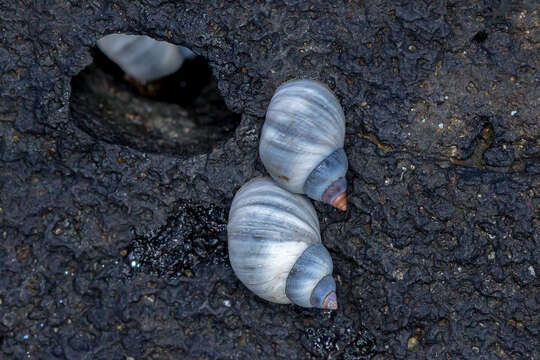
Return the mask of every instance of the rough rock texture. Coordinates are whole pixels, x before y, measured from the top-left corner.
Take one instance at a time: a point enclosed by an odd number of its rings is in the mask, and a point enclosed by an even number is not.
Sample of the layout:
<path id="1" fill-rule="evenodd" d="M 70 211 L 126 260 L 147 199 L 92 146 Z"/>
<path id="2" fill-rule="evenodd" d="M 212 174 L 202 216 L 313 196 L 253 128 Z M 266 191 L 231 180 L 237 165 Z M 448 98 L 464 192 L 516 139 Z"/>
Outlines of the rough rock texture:
<path id="1" fill-rule="evenodd" d="M 296 358 L 393 359 L 539 359 L 540 353 L 540 122 L 538 115 L 539 15 L 535 1 L 305 1 L 180 2 L 155 0 L 137 1 L 22 1 L 0 0 L 0 358 L 129 359 L 241 359 Z M 264 172 L 255 152 L 265 109 L 275 88 L 285 80 L 298 77 L 319 79 L 330 86 L 341 101 L 347 118 L 346 151 L 349 157 L 349 209 L 346 214 L 317 203 L 324 241 L 334 258 L 340 309 L 331 313 L 267 303 L 255 297 L 234 277 L 224 250 L 226 213 L 234 193 L 245 181 Z M 106 118 L 83 102 L 70 101 L 79 83 L 79 99 L 93 99 L 86 91 L 101 88 L 82 70 L 93 62 L 92 49 L 101 36 L 114 31 L 144 34 L 189 47 L 208 61 L 228 109 L 242 116 L 235 130 L 201 141 L 208 129 L 196 121 L 195 144 L 185 153 L 170 131 L 159 132 L 158 121 L 145 133 L 124 118 Z M 190 119 L 183 108 L 138 97 L 130 106 L 124 94 L 115 111 L 121 114 L 125 106 L 154 108 L 149 117 Z"/>

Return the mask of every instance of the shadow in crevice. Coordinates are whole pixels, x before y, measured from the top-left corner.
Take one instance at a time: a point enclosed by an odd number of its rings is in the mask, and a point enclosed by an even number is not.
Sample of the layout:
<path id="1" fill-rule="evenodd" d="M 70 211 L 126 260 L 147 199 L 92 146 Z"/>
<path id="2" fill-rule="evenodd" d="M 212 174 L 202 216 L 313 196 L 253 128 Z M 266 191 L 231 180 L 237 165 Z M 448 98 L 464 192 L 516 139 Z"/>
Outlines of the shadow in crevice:
<path id="1" fill-rule="evenodd" d="M 130 78 L 98 49 L 94 48 L 92 52 L 94 62 L 71 80 L 71 87 L 70 116 L 77 126 L 95 138 L 111 143 L 132 147 L 143 151 L 188 156 L 210 152 L 214 148 L 231 137 L 240 121 L 240 115 L 230 112 L 218 91 L 216 81 L 206 60 L 199 56 L 185 60 L 181 68 L 175 73 L 162 79 L 142 84 Z"/>
<path id="2" fill-rule="evenodd" d="M 475 34 L 475 35 L 472 39 L 474 42 L 479 43 L 483 43 L 488 38 L 488 34 L 484 31 L 479 31 L 479 32 Z"/>
<path id="3" fill-rule="evenodd" d="M 494 134 L 493 125 L 489 122 L 489 118 L 481 115 L 480 120 L 483 124 L 482 128 L 477 136 L 475 140 L 475 146 L 472 152 L 472 154 L 465 159 L 462 160 L 454 159 L 451 160 L 453 164 L 464 166 L 472 167 L 480 169 L 484 169 L 486 165 L 484 161 L 484 154 L 493 144 L 494 138 Z"/>

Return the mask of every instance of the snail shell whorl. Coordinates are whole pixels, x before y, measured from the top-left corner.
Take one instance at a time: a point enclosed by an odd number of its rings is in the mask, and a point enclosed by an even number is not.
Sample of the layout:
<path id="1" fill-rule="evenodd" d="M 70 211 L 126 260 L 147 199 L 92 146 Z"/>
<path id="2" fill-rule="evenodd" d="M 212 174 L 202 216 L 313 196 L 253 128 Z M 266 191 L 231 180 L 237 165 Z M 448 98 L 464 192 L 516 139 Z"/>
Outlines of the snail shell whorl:
<path id="1" fill-rule="evenodd" d="M 244 185 L 236 194 L 230 209 L 228 228 L 228 246 L 231 265 L 238 278 L 253 292 L 264 299 L 278 303 L 293 303 L 307 307 L 336 308 L 335 295 L 335 284 L 330 276 L 330 283 L 321 280 L 332 273 L 332 261 L 328 252 L 321 243 L 318 219 L 314 208 L 306 197 L 290 193 L 280 187 L 270 178 L 257 178 Z"/>
<path id="2" fill-rule="evenodd" d="M 101 51 L 121 68 L 125 73 L 142 82 L 151 81 L 171 74 L 177 71 L 184 61 L 183 50 L 179 46 L 162 41 L 155 40 L 147 36 L 139 35 L 117 34 L 110 34 L 98 40 L 97 44 Z"/>
<path id="3" fill-rule="evenodd" d="M 346 189 L 346 184 L 345 175 L 348 168 L 347 158 L 343 148 L 339 148 L 327 157 L 311 172 L 304 185 L 304 192 L 310 197 L 338 207 L 342 210 L 347 210 L 335 205 L 340 196 L 344 196 Z M 345 203 L 346 208 L 346 201 L 344 197 Z"/>
<path id="4" fill-rule="evenodd" d="M 306 307 L 329 308 L 323 305 L 324 301 L 328 299 L 328 294 L 333 293 L 335 302 L 335 283 L 332 277 L 333 263 L 330 255 L 324 246 L 320 243 L 308 247 L 295 263 L 288 276 L 286 286 L 286 295 L 295 304 Z M 337 308 L 337 301 L 334 307 Z"/>
<path id="5" fill-rule="evenodd" d="M 303 193 L 316 200 L 332 204 L 339 208 L 346 208 L 345 192 L 346 184 L 344 177 L 347 170 L 347 159 L 343 150 L 345 133 L 345 117 L 339 102 L 332 92 L 322 83 L 311 80 L 296 80 L 285 83 L 276 90 L 268 107 L 260 141 L 259 150 L 261 159 L 269 173 L 279 185 L 294 193 Z M 335 202 L 341 194 L 339 201 Z"/>

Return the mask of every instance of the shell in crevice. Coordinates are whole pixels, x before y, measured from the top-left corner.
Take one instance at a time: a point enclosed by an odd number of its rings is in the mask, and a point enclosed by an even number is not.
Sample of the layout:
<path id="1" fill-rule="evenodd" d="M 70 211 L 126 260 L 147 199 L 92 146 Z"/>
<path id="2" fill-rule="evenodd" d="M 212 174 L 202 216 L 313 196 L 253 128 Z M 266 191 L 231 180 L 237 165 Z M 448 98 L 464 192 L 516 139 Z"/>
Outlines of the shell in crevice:
<path id="1" fill-rule="evenodd" d="M 162 41 L 155 40 L 145 35 L 115 34 L 110 34 L 98 40 L 97 44 L 100 50 L 110 59 L 114 62 L 127 74 L 140 82 L 152 81 L 169 75 L 177 71 L 181 66 L 185 58 L 189 57 L 193 54 L 189 49 Z"/>

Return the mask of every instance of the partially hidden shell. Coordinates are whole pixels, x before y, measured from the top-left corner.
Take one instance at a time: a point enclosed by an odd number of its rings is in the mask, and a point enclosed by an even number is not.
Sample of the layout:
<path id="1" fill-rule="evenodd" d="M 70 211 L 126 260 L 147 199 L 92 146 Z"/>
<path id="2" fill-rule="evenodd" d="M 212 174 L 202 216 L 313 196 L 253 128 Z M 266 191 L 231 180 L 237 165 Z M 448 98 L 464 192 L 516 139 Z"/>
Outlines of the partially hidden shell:
<path id="1" fill-rule="evenodd" d="M 141 82 L 153 81 L 171 74 L 177 71 L 183 63 L 185 58 L 193 56 L 189 49 L 166 42 L 156 40 L 144 35 L 116 34 L 110 34 L 98 40 L 97 45 L 101 51 L 121 68 L 127 74 Z"/>

